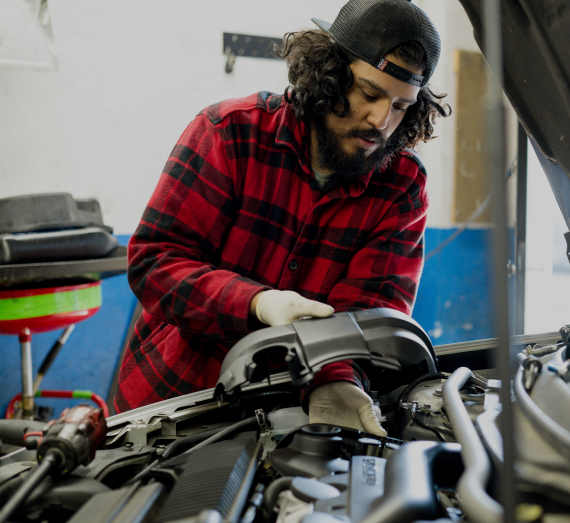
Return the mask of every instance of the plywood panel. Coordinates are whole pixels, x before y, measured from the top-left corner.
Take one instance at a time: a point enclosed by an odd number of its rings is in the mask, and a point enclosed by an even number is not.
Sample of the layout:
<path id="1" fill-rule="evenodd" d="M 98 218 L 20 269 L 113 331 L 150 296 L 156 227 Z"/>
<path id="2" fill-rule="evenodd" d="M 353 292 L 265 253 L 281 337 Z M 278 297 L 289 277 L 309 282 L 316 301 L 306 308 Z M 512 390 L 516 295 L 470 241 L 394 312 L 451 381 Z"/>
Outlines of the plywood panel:
<path id="1" fill-rule="evenodd" d="M 482 204 L 489 192 L 489 185 L 486 179 L 485 170 L 485 116 L 484 103 L 486 87 L 486 64 L 482 55 L 476 52 L 462 51 L 456 51 L 455 60 L 455 65 L 457 77 L 457 93 L 455 110 L 457 117 L 455 168 L 454 206 L 452 222 L 465 222 L 470 215 Z M 487 223 L 491 221 L 490 207 L 477 219 L 474 223 Z"/>

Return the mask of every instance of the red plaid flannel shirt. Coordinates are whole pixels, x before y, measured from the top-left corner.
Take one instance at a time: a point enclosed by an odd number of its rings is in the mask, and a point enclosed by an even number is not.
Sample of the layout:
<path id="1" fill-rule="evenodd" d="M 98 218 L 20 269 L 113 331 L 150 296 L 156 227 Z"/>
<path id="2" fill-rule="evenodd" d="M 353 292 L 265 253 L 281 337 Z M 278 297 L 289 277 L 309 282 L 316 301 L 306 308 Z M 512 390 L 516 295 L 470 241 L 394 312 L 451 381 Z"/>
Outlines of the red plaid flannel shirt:
<path id="1" fill-rule="evenodd" d="M 270 288 L 295 291 L 305 297 L 332 305 L 337 312 L 386 306 L 410 314 L 423 264 L 423 240 L 428 202 L 425 171 L 415 153 L 405 151 L 363 178 L 321 191 L 312 175 L 309 154 L 309 128 L 295 118 L 292 108 L 279 96 L 263 92 L 241 99 L 228 100 L 204 109 L 187 127 L 173 151 L 134 236 L 129 243 L 129 283 L 144 309 L 136 324 L 121 368 L 114 409 L 119 412 L 215 386 L 224 356 L 234 343 L 255 328 L 249 316 L 250 302 L 256 293 Z M 313 384 L 335 380 L 347 380 L 362 386 L 363 375 L 349 362 L 330 365 L 318 374 Z"/>

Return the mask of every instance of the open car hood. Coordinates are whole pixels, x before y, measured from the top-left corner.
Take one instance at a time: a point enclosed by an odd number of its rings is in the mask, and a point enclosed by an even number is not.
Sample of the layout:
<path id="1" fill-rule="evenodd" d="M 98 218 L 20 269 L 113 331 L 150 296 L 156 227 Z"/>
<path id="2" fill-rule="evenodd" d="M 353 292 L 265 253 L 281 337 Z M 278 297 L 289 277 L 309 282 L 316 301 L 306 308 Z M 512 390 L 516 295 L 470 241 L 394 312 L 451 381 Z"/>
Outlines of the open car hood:
<path id="1" fill-rule="evenodd" d="M 570 4 L 565 0 L 501 0 L 502 20 L 503 89 L 532 142 L 547 176 L 559 206 L 570 230 L 570 61 L 567 56 L 570 45 Z M 460 0 L 473 26 L 475 38 L 484 55 L 482 25 L 484 0 Z"/>

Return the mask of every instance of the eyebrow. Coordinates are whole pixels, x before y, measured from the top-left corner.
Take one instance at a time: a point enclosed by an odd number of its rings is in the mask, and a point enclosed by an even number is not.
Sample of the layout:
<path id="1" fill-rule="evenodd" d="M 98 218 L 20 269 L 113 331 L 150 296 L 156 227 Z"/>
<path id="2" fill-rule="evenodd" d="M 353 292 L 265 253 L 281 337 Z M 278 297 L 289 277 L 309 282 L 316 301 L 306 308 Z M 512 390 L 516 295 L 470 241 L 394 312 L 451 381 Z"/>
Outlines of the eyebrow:
<path id="1" fill-rule="evenodd" d="M 366 78 L 358 77 L 359 81 L 366 84 L 371 88 L 377 91 L 383 95 L 389 97 L 389 93 L 379 85 L 372 81 Z M 398 98 L 398 101 L 403 103 L 410 104 L 415 104 L 417 101 L 417 99 Z"/>

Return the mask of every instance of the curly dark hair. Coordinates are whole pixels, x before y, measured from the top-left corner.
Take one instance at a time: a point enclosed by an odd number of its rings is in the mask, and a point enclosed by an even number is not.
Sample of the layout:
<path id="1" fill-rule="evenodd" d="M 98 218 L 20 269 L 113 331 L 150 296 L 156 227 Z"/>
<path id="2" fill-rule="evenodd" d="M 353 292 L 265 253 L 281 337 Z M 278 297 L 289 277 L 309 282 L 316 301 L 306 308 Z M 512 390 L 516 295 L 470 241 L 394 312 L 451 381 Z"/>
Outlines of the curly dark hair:
<path id="1" fill-rule="evenodd" d="M 275 50 L 276 56 L 286 59 L 289 69 L 288 76 L 290 85 L 285 89 L 284 99 L 293 106 L 297 118 L 308 123 L 314 119 L 330 113 L 344 118 L 351 108 L 346 95 L 354 83 L 350 64 L 358 59 L 346 51 L 324 31 L 315 29 L 285 34 L 283 45 Z M 439 101 L 448 94 L 436 94 L 427 86 L 423 86 L 419 91 L 416 103 L 409 107 L 401 123 L 390 138 L 390 142 L 395 145 L 392 150 L 396 152 L 402 149 L 415 147 L 419 141 L 428 141 L 432 138 L 434 121 L 438 116 L 448 117 L 451 113 L 451 108 L 448 104 L 440 105 Z M 407 42 L 389 51 L 408 64 L 424 68 L 427 62 L 427 57 L 422 46 L 416 42 Z"/>

